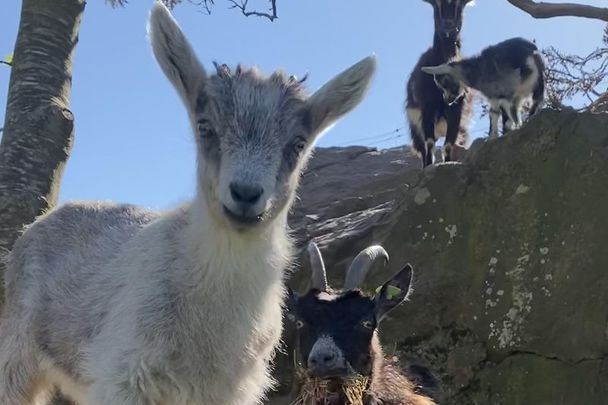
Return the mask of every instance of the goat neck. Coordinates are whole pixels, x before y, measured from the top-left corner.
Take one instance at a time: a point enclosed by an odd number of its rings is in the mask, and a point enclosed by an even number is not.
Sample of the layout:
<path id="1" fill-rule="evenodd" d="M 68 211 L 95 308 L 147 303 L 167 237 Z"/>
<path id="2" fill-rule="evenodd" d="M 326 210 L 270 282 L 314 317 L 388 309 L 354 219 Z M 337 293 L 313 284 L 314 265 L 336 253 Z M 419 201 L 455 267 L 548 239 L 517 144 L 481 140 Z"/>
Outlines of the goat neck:
<path id="1" fill-rule="evenodd" d="M 446 37 L 443 33 L 435 32 L 434 36 L 433 47 L 438 53 L 441 57 L 440 59 L 443 61 L 448 61 L 458 57 L 460 55 L 461 43 L 461 38 L 459 33 L 454 35 L 455 36 Z"/>

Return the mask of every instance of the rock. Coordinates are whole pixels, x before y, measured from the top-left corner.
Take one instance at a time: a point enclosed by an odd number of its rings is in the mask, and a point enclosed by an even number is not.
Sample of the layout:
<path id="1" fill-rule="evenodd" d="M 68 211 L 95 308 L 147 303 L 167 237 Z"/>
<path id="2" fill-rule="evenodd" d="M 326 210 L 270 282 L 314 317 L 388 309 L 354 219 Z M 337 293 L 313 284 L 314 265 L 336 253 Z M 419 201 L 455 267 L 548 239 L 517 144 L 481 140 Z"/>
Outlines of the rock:
<path id="1" fill-rule="evenodd" d="M 365 288 L 373 289 L 409 261 L 415 268 L 414 296 L 382 322 L 381 337 L 389 354 L 398 354 L 405 368 L 414 365 L 427 368 L 439 379 L 440 389 L 437 394 L 442 404 L 602 404 L 608 396 L 608 250 L 604 246 L 608 241 L 608 114 L 545 111 L 533 117 L 522 129 L 495 140 L 481 139 L 475 142 L 461 163 L 441 164 L 421 171 L 418 159 L 402 149 L 382 151 L 363 148 L 319 149 L 304 177 L 299 201 L 290 220 L 302 249 L 312 236 L 319 242 L 333 286 L 340 286 L 347 266 L 358 251 L 372 243 L 382 243 L 392 258 L 386 270 L 369 275 Z M 270 404 L 288 404 L 293 360 L 290 355 L 279 354 L 275 373 L 281 384 Z M 308 289 L 308 262 L 301 257 L 301 270 L 294 272 L 289 284 L 299 292 Z M 287 327 L 285 353 L 293 354 L 291 330 Z"/>

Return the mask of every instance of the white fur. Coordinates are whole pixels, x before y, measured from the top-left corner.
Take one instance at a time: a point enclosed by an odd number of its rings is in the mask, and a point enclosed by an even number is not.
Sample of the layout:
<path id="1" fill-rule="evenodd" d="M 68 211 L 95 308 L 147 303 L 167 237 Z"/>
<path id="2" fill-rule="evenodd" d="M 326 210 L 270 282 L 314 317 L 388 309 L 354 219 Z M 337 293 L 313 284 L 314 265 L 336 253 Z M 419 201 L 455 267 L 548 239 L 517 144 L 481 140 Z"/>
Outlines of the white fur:
<path id="1" fill-rule="evenodd" d="M 102 203 L 69 203 L 39 218 L 18 240 L 7 260 L 5 305 L 0 336 L 0 405 L 26 405 L 42 403 L 54 384 L 82 405 L 247 405 L 260 403 L 271 385 L 270 363 L 282 331 L 283 278 L 292 255 L 286 217 L 294 197 L 300 173 L 319 134 L 362 101 L 375 68 L 374 58 L 366 58 L 333 79 L 312 97 L 278 73 L 266 79 L 252 69 L 227 80 L 218 76 L 208 77 L 168 10 L 158 1 L 152 10 L 149 29 L 154 52 L 160 66 L 185 103 L 197 139 L 197 195 L 191 203 L 169 212 L 157 213 L 129 205 Z M 266 210 L 258 222 L 240 222 L 221 209 L 230 207 L 232 197 L 220 186 L 234 181 L 264 186 L 263 203 L 253 211 Z M 223 130 L 215 145 L 205 144 L 196 127 L 200 119 Z M 298 149 L 295 161 L 289 152 L 296 135 L 308 142 L 304 150 Z M 303 112 L 309 112 L 311 128 L 304 128 Z M 202 96 L 224 109 L 207 108 Z M 217 124 L 232 120 L 229 130 Z"/>

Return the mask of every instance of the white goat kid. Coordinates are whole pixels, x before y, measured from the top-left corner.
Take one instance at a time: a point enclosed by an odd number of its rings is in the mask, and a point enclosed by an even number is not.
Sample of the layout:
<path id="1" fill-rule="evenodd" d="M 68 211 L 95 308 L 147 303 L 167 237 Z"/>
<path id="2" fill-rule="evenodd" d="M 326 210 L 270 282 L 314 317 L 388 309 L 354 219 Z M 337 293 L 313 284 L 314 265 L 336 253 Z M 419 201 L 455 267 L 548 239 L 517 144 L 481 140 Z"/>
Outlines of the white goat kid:
<path id="1" fill-rule="evenodd" d="M 294 197 L 300 173 L 318 135 L 361 101 L 375 69 L 375 58 L 367 57 L 330 81 L 309 98 L 301 82 L 277 72 L 265 78 L 255 69 L 237 67 L 235 71 L 216 65 L 216 75 L 208 76 L 168 10 L 158 1 L 151 12 L 149 26 L 152 48 L 162 70 L 179 93 L 187 109 L 195 133 L 198 163 L 196 196 L 192 202 L 169 213 L 154 213 L 134 206 L 97 203 L 71 203 L 41 217 L 23 233 L 8 258 L 6 276 L 6 305 L 0 330 L 0 405 L 40 404 L 54 385 L 82 405 L 237 405 L 259 403 L 270 384 L 269 363 L 282 331 L 281 308 L 285 294 L 283 276 L 291 258 L 291 245 L 287 231 L 287 214 Z"/>

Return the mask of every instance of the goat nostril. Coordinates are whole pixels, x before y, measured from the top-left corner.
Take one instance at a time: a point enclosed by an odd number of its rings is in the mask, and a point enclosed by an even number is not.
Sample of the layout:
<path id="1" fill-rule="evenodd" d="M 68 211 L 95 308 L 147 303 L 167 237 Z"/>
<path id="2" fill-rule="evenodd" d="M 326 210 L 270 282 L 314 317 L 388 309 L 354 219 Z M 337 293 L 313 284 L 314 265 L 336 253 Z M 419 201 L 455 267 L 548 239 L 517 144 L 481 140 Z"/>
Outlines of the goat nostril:
<path id="1" fill-rule="evenodd" d="M 230 189 L 231 195 L 234 201 L 238 203 L 253 204 L 259 200 L 263 193 L 263 188 L 259 186 L 255 185 L 249 185 L 241 184 L 233 182 L 229 185 Z"/>

